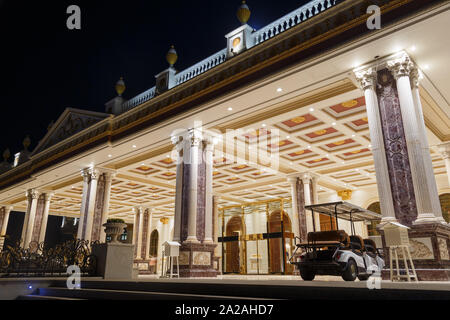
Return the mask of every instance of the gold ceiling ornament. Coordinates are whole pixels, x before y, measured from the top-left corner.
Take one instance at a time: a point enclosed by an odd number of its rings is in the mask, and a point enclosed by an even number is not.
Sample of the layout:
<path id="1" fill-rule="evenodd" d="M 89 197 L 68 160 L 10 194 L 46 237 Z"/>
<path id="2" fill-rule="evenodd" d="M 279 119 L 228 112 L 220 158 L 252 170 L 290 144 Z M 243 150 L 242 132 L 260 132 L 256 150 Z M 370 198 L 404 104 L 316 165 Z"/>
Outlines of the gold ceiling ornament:
<path id="1" fill-rule="evenodd" d="M 169 222 L 169 218 L 163 217 L 165 218 L 161 218 L 160 221 L 162 224 L 167 225 Z"/>
<path id="2" fill-rule="evenodd" d="M 339 146 L 345 144 L 346 142 L 346 140 L 340 140 L 342 141 L 338 141 L 332 144 L 336 145 L 334 146 Z"/>
<path id="3" fill-rule="evenodd" d="M 338 191 L 338 196 L 342 198 L 343 201 L 346 201 L 351 199 L 352 195 L 352 190 L 340 190 L 342 191 Z"/>
<path id="4" fill-rule="evenodd" d="M 313 160 L 313 162 L 317 163 L 325 160 L 323 159 L 325 158 L 319 158 L 321 159 L 317 159 Z"/>
<path id="5" fill-rule="evenodd" d="M 173 65 L 177 62 L 178 58 L 178 56 L 174 46 L 172 45 L 168 52 L 166 56 L 166 59 L 170 66 L 173 67 Z"/>
<path id="6" fill-rule="evenodd" d="M 362 152 L 362 150 L 356 150 L 358 151 L 353 151 L 350 153 L 354 154 L 358 154 Z"/>
<path id="7" fill-rule="evenodd" d="M 361 119 L 363 120 L 361 121 L 368 122 L 368 117 L 365 117 Z"/>
<path id="8" fill-rule="evenodd" d="M 297 118 L 293 118 L 291 121 L 295 123 L 300 124 L 306 121 L 306 118 L 304 117 L 295 117 Z"/>
<path id="9" fill-rule="evenodd" d="M 28 134 L 23 141 L 23 145 L 25 149 L 26 150 L 27 150 L 31 143 L 31 140 Z"/>
<path id="10" fill-rule="evenodd" d="M 317 131 L 316 131 L 313 133 L 320 136 L 323 135 L 327 133 L 327 130 L 319 130 Z"/>
<path id="11" fill-rule="evenodd" d="M 3 154 L 3 158 L 5 162 L 7 162 L 11 154 L 9 148 L 8 148 L 4 150 Z"/>
<path id="12" fill-rule="evenodd" d="M 279 148 L 280 147 L 286 145 L 287 143 L 288 142 L 284 140 L 279 142 L 278 143 Z"/>
<path id="13" fill-rule="evenodd" d="M 295 152 L 296 155 L 302 155 L 306 152 L 303 150 Z"/>
<path id="14" fill-rule="evenodd" d="M 247 23 L 250 18 L 251 14 L 251 12 L 249 8 L 246 3 L 246 1 L 242 1 L 242 3 L 240 7 L 238 8 L 237 15 L 238 19 L 243 25 Z"/>
<path id="15" fill-rule="evenodd" d="M 350 108 L 354 107 L 358 105 L 358 101 L 356 100 L 350 100 L 352 101 L 348 101 L 341 104 L 344 108 Z"/>
<path id="16" fill-rule="evenodd" d="M 118 96 L 122 96 L 122 95 L 126 89 L 125 83 L 124 82 L 123 77 L 120 77 L 120 78 L 117 82 L 115 86 L 115 89 L 118 95 Z"/>

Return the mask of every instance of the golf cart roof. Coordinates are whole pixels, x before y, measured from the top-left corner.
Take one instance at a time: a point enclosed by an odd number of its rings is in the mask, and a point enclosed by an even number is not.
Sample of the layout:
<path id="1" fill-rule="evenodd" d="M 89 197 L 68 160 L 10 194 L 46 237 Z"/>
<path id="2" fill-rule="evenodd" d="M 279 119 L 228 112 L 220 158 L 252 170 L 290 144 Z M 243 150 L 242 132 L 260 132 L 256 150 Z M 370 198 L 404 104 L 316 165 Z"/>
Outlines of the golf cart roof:
<path id="1" fill-rule="evenodd" d="M 330 203 L 311 205 L 305 206 L 305 209 L 309 210 L 330 216 L 335 217 L 336 215 L 340 219 L 357 222 L 358 221 L 364 221 L 381 220 L 382 216 L 383 215 L 362 208 L 347 202 L 339 202 Z"/>

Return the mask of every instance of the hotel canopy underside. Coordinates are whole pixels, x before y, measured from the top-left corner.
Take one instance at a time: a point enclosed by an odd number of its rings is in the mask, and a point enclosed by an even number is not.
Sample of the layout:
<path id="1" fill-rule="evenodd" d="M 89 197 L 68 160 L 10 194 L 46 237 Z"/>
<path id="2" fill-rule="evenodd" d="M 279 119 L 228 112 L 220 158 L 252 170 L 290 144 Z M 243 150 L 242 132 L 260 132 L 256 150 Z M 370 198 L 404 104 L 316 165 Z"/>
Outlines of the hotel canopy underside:
<path id="1" fill-rule="evenodd" d="M 376 180 L 364 96 L 354 77 L 354 68 L 402 50 L 406 50 L 410 56 L 421 68 L 424 74 L 420 91 L 434 169 L 439 189 L 447 186 L 445 163 L 436 146 L 450 140 L 450 79 L 448 75 L 450 40 L 447 33 L 450 13 L 448 4 L 399 22 L 281 70 L 261 80 L 254 81 L 197 106 L 186 112 L 173 116 L 118 140 L 106 142 L 72 156 L 34 174 L 29 178 L 4 188 L 0 195 L 0 203 L 13 206 L 15 211 L 27 211 L 26 189 L 36 188 L 53 192 L 49 214 L 79 217 L 82 198 L 82 180 L 80 170 L 92 166 L 114 170 L 108 217 L 122 218 L 131 224 L 134 218 L 133 208 L 138 206 L 151 207 L 154 217 L 169 217 L 174 215 L 175 199 L 176 165 L 172 158 L 171 134 L 178 129 L 193 128 L 196 121 L 201 121 L 205 130 L 220 131 L 225 138 L 226 129 L 241 130 L 235 137 L 246 156 L 232 163 L 224 163 L 224 159 L 233 159 L 235 155 L 225 153 L 224 138 L 216 145 L 214 157 L 214 194 L 220 196 L 219 207 L 223 207 L 279 198 L 290 199 L 291 193 L 288 175 L 309 172 L 319 175 L 319 197 L 325 198 L 341 190 L 369 190 L 376 195 Z M 259 148 L 263 151 L 271 150 L 273 142 L 279 144 L 279 168 L 275 171 L 262 163 L 249 163 L 249 154 Z M 266 42 L 190 80 L 192 84 L 217 69 L 229 67 L 228 63 L 256 54 Z M 128 114 L 136 112 L 141 108 L 176 91 L 177 87 L 121 115 L 104 119 L 93 127 L 109 122 L 119 121 Z M 256 146 L 248 136 L 257 132 L 262 140 L 267 137 L 267 141 Z M 92 127 L 66 139 L 75 139 Z M 279 38 L 275 37 L 267 42 L 275 43 Z M 42 152 L 52 152 L 52 147 Z"/>

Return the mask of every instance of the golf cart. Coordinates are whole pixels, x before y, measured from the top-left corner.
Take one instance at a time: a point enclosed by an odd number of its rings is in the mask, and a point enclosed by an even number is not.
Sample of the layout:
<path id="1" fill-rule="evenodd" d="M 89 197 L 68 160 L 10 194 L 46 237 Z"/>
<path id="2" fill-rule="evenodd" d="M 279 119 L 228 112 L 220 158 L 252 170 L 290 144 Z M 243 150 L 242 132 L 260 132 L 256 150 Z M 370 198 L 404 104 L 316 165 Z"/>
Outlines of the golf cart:
<path id="1" fill-rule="evenodd" d="M 296 248 L 292 256 L 289 260 L 291 264 L 297 265 L 303 280 L 308 281 L 313 281 L 316 275 L 330 275 L 341 276 L 346 281 L 353 281 L 357 278 L 362 281 L 366 280 L 374 273 L 380 273 L 384 266 L 384 261 L 376 246 L 375 242 L 370 239 L 363 239 L 359 236 L 355 234 L 354 222 L 380 220 L 382 215 L 364 209 L 346 202 L 330 203 L 306 206 L 305 209 L 312 211 L 314 232 L 307 233 L 307 243 L 297 243 L 297 236 L 295 239 Z M 324 231 L 316 232 L 314 213 L 316 212 L 330 217 L 332 231 Z M 352 234 L 350 237 L 344 230 L 339 230 L 338 223 L 338 219 L 350 221 Z M 297 253 L 299 249 L 303 250 L 299 257 Z M 337 228 L 333 231 L 333 225 Z"/>

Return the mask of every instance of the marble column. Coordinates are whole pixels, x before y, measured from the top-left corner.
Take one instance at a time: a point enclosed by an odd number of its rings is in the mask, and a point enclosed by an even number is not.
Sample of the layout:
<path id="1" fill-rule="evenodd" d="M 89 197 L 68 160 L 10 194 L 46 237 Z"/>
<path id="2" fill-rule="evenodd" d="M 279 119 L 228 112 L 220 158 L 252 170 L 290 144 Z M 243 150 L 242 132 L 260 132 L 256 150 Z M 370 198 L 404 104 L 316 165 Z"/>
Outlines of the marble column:
<path id="1" fill-rule="evenodd" d="M 31 241 L 36 213 L 37 208 L 37 204 L 40 194 L 37 190 L 33 189 L 27 190 L 27 202 L 28 200 L 27 208 L 27 212 L 25 213 L 25 217 L 22 232 L 22 238 L 21 236 L 23 247 L 27 249 Z"/>
<path id="2" fill-rule="evenodd" d="M 298 177 L 294 176 L 296 177 L 288 177 L 288 181 L 291 187 L 292 209 L 293 225 L 294 235 L 297 237 L 302 238 L 300 237 L 299 220 L 299 212 L 298 207 L 299 203 L 297 195 L 298 193 Z"/>
<path id="3" fill-rule="evenodd" d="M 212 137 L 207 137 L 204 141 L 205 167 L 206 165 L 205 172 L 205 234 L 204 243 L 214 243 L 213 238 L 213 165 L 214 143 Z"/>
<path id="4" fill-rule="evenodd" d="M 450 142 L 449 142 L 439 145 L 439 150 L 444 160 L 446 168 L 448 181 L 448 185 L 450 188 Z"/>
<path id="5" fill-rule="evenodd" d="M 41 243 L 45 241 L 46 232 L 48 219 L 49 211 L 50 209 L 51 199 L 54 194 L 52 193 L 46 193 L 44 196 L 45 202 L 43 214 L 42 218 L 42 222 L 40 227 L 39 240 L 38 242 Z"/>
<path id="6" fill-rule="evenodd" d="M 405 52 L 386 63 L 388 67 L 395 79 L 398 93 L 405 137 L 414 189 L 418 216 L 413 224 L 434 223 L 438 220 L 436 216 L 442 216 L 441 212 L 434 212 L 432 202 L 436 200 L 439 204 L 435 179 L 431 159 L 428 164 L 424 152 L 426 137 L 425 127 L 418 117 L 423 112 L 416 107 L 420 100 L 415 102 L 413 97 L 412 86 L 410 76 L 416 67 Z M 427 171 L 426 164 L 432 166 Z"/>
<path id="7" fill-rule="evenodd" d="M 177 165 L 177 193 L 175 206 L 174 239 L 179 240 L 181 244 L 180 253 L 180 277 L 215 277 L 218 273 L 213 269 L 214 251 L 216 245 L 213 240 L 213 224 L 212 185 L 212 171 L 213 143 L 208 134 L 204 134 L 201 128 L 184 130 L 172 136 L 172 142 L 176 145 L 178 157 L 183 163 Z"/>
<path id="8" fill-rule="evenodd" d="M 381 212 L 383 217 L 381 222 L 396 222 L 397 220 L 395 213 L 392 194 L 388 167 L 386 157 L 386 153 L 383 138 L 383 131 L 379 109 L 378 99 L 376 91 L 377 77 L 377 70 L 373 67 L 369 67 L 371 68 L 355 70 L 355 74 L 361 89 L 364 90 L 371 142 L 371 147 L 373 156 L 376 175 L 377 185 L 380 202 Z"/>

